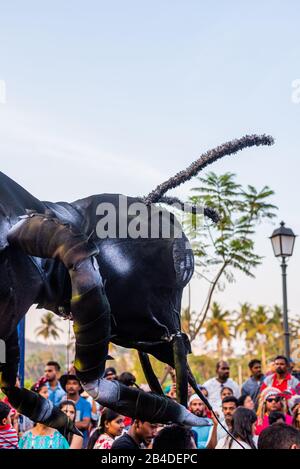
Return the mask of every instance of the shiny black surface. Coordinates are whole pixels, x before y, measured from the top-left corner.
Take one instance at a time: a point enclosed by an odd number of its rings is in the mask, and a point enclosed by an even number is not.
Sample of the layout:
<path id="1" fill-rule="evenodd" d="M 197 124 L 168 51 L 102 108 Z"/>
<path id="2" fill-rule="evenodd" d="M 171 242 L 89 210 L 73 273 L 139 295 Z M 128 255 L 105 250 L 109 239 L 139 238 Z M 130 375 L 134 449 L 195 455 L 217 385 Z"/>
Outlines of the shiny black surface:
<path id="1" fill-rule="evenodd" d="M 96 228 L 101 216 L 97 215 L 97 207 L 104 202 L 109 202 L 116 207 L 117 220 L 124 215 L 119 213 L 119 194 L 103 194 L 93 196 L 70 203 L 62 202 L 55 203 L 39 201 L 4 174 L 0 172 L 0 236 L 2 249 L 0 267 L 1 278 L 0 287 L 0 337 L 7 337 L 34 302 L 58 314 L 68 314 L 70 309 L 71 286 L 68 271 L 58 260 L 36 258 L 11 249 L 8 245 L 6 236 L 10 228 L 19 221 L 19 217 L 30 211 L 50 214 L 62 221 L 68 223 L 87 236 L 97 247 L 99 252 L 97 258 L 111 309 L 111 341 L 124 346 L 137 348 L 154 354 L 164 361 L 174 361 L 169 342 L 175 333 L 180 330 L 180 313 L 182 290 L 193 273 L 193 260 L 191 250 L 186 249 L 186 239 L 183 233 L 182 239 L 163 238 L 159 232 L 159 239 L 134 239 L 130 238 L 98 239 Z M 154 207 L 154 212 L 149 209 L 143 222 L 149 223 L 154 214 L 169 212 Z M 128 198 L 128 203 L 140 202 L 140 198 Z M 172 224 L 177 220 L 172 216 Z"/>

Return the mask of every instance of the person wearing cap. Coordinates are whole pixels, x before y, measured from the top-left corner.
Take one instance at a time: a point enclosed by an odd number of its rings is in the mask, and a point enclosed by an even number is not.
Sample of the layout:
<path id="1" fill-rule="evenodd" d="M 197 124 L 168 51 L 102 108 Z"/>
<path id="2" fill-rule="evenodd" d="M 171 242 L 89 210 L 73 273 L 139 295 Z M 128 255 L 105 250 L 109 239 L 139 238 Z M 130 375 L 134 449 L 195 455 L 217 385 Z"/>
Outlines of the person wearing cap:
<path id="1" fill-rule="evenodd" d="M 196 437 L 196 444 L 198 449 L 212 449 L 216 446 L 217 442 L 217 427 L 218 423 L 215 419 L 207 419 L 207 407 L 197 394 L 193 394 L 188 401 L 188 410 L 198 417 L 205 417 L 210 425 L 205 426 L 201 427 L 197 427 L 193 426 L 192 429 L 193 432 Z"/>
<path id="2" fill-rule="evenodd" d="M 285 423 L 291 426 L 292 422 L 292 417 L 287 414 L 287 408 L 286 401 L 283 394 L 276 388 L 269 387 L 265 389 L 260 396 L 257 414 L 258 417 L 255 434 L 258 435 L 266 428 L 270 425 L 269 416 L 272 411 L 279 411 L 284 413 L 285 417 Z"/>
<path id="3" fill-rule="evenodd" d="M 66 394 L 66 400 L 74 401 L 76 409 L 76 421 L 75 419 L 76 426 L 83 434 L 84 441 L 83 446 L 84 448 L 88 441 L 88 432 L 91 422 L 91 415 L 92 409 L 90 403 L 80 395 L 84 391 L 79 380 L 76 375 L 69 375 L 62 375 L 60 379 L 61 386 L 65 390 Z"/>

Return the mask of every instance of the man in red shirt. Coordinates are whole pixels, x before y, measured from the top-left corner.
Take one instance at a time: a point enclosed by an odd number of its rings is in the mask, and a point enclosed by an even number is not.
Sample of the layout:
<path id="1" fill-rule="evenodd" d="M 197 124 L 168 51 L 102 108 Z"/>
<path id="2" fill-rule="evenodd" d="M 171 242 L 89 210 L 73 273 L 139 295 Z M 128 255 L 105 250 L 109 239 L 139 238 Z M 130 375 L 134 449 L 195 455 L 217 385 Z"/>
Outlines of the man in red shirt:
<path id="1" fill-rule="evenodd" d="M 287 358 L 280 355 L 275 358 L 275 373 L 272 374 L 266 377 L 263 382 L 260 391 L 262 391 L 267 387 L 271 387 L 276 388 L 282 393 L 286 394 L 287 399 L 291 397 L 296 394 L 300 394 L 300 381 L 289 373 L 289 364 Z"/>

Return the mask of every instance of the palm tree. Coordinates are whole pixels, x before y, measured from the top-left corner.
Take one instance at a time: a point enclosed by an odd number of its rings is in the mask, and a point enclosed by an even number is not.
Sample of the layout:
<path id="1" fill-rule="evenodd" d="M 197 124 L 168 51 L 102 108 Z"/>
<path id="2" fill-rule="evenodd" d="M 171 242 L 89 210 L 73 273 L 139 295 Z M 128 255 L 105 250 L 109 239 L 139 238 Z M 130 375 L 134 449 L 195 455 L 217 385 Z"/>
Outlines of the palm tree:
<path id="1" fill-rule="evenodd" d="M 248 349 L 251 354 L 255 351 L 255 343 L 251 340 L 248 339 L 249 332 L 252 328 L 252 319 L 253 308 L 251 304 L 246 302 L 240 305 L 240 310 L 236 312 L 237 318 L 237 323 L 235 329 L 237 334 L 245 336 L 245 341 Z"/>
<path id="2" fill-rule="evenodd" d="M 181 327 L 183 332 L 187 334 L 189 338 L 193 337 L 195 331 L 195 327 L 194 318 L 196 316 L 196 312 L 195 311 L 191 311 L 189 307 L 185 307 L 187 308 L 182 308 L 181 313 Z"/>
<path id="3" fill-rule="evenodd" d="M 35 332 L 37 337 L 41 336 L 42 337 L 47 341 L 51 339 L 56 340 L 60 338 L 60 334 L 59 333 L 63 330 L 59 328 L 57 323 L 59 320 L 54 315 L 54 314 L 49 311 L 48 310 L 41 318 L 41 325 L 35 329 Z"/>
<path id="4" fill-rule="evenodd" d="M 260 349 L 263 368 L 266 366 L 266 344 L 272 332 L 272 318 L 269 317 L 269 312 L 265 306 L 259 305 L 255 310 L 250 304 L 246 303 L 241 306 L 239 317 L 239 321 L 236 327 L 236 331 L 245 337 L 246 342 L 249 348 L 253 352 L 255 350 Z"/>
<path id="5" fill-rule="evenodd" d="M 227 341 L 229 345 L 231 339 L 233 336 L 230 331 L 231 325 L 231 321 L 229 317 L 230 313 L 227 310 L 223 312 L 220 306 L 217 302 L 213 302 L 211 309 L 211 315 L 207 319 L 204 324 L 205 336 L 208 341 L 214 338 L 218 339 L 217 340 L 217 348 L 218 358 L 222 360 L 224 355 L 223 350 L 223 340 Z"/>
<path id="6" fill-rule="evenodd" d="M 276 305 L 270 310 L 271 316 L 269 322 L 269 326 L 268 347 L 270 355 L 273 355 L 283 351 L 284 346 L 283 333 L 284 328 L 283 325 L 283 315 L 281 307 Z"/>

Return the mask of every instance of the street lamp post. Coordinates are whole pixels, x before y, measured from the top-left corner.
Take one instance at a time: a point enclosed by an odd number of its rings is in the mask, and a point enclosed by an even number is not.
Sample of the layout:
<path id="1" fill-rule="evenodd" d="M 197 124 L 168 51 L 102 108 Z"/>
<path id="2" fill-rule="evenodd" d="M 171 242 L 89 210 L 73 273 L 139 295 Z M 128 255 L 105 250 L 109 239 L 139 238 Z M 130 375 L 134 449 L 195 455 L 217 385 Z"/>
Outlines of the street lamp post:
<path id="1" fill-rule="evenodd" d="M 283 312 L 284 334 L 284 341 L 285 355 L 289 361 L 290 359 L 290 337 L 288 319 L 287 292 L 287 281 L 286 283 L 287 273 L 286 274 L 287 267 L 286 258 L 292 256 L 294 247 L 295 240 L 296 236 L 290 228 L 286 228 L 284 222 L 282 221 L 279 228 L 275 230 L 270 238 L 272 243 L 272 245 L 275 257 L 281 257 L 282 261 L 281 263 L 282 275 L 283 303 Z"/>

